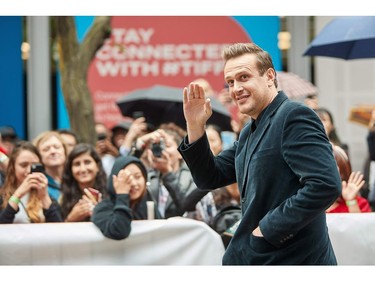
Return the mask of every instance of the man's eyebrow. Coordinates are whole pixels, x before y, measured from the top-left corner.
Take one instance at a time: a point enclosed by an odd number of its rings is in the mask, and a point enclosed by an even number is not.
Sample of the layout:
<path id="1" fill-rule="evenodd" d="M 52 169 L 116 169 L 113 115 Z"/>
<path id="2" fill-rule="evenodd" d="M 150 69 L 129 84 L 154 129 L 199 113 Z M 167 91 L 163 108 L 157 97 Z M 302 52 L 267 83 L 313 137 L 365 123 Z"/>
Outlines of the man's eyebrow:
<path id="1" fill-rule="evenodd" d="M 242 69 L 238 72 L 235 73 L 231 75 L 226 75 L 225 74 L 224 79 L 232 78 L 230 77 L 236 77 L 244 74 L 248 74 L 250 70 L 251 69 L 245 68 L 243 69 Z"/>

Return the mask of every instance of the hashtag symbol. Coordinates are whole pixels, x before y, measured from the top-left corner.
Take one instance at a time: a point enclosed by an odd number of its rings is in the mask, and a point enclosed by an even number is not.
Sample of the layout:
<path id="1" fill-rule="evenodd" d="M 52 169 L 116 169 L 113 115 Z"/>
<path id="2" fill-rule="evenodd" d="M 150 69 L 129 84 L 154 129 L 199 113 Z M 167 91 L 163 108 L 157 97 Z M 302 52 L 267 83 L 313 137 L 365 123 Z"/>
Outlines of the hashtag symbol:
<path id="1" fill-rule="evenodd" d="M 166 62 L 163 64 L 163 68 L 162 71 L 163 75 L 168 76 L 176 76 L 179 72 L 179 63 L 177 62 Z"/>

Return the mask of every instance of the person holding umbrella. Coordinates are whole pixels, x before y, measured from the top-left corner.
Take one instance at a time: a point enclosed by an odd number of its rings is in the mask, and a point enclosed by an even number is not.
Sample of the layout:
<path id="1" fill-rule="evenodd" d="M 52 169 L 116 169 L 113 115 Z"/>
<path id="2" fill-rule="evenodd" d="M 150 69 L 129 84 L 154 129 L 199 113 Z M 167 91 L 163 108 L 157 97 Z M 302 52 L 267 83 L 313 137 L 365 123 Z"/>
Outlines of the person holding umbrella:
<path id="1" fill-rule="evenodd" d="M 328 233 L 325 210 L 332 204 L 341 193 L 341 181 L 330 143 L 319 118 L 313 110 L 297 102 L 290 101 L 283 91 L 277 91 L 276 72 L 269 54 L 253 43 L 236 43 L 225 48 L 223 52 L 224 63 L 224 77 L 232 97 L 235 101 L 241 113 L 250 115 L 252 120 L 247 123 L 240 133 L 238 141 L 215 157 L 211 152 L 205 131 L 205 126 L 211 115 L 210 100 L 206 98 L 202 87 L 191 82 L 183 91 L 183 107 L 187 125 L 187 135 L 178 148 L 190 169 L 196 184 L 200 189 L 214 189 L 237 182 L 241 196 L 242 219 L 227 248 L 222 261 L 223 265 L 336 265 L 337 261 Z"/>

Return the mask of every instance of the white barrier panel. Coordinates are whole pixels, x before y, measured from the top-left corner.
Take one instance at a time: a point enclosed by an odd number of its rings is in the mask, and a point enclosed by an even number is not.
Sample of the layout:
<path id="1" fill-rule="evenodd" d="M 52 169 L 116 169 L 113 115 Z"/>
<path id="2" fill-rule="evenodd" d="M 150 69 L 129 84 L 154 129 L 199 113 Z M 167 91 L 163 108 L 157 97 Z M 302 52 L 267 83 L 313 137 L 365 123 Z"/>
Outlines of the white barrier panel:
<path id="1" fill-rule="evenodd" d="M 221 265 L 221 260 L 224 253 L 224 248 L 220 236 L 205 224 L 197 221 L 183 218 L 173 218 L 165 220 L 139 221 L 133 222 L 131 235 L 124 240 L 116 241 L 104 237 L 96 226 L 89 222 L 85 223 L 33 224 L 18 224 L 0 225 L 0 265 Z M 327 214 L 327 221 L 330 236 L 339 265 L 375 265 L 375 213 L 367 213 L 365 214 Z"/>
<path id="2" fill-rule="evenodd" d="M 221 265 L 221 260 L 224 253 L 224 247 L 220 236 L 204 223 L 186 218 L 173 218 L 165 220 L 133 221 L 131 235 L 127 238 L 119 241 L 105 238 L 97 227 L 90 222 L 80 223 L 65 223 L 21 224 L 0 225 L 0 265 Z"/>
<path id="3" fill-rule="evenodd" d="M 348 213 L 346 214 L 327 214 L 327 222 L 331 240 L 339 265 L 375 265 L 375 213 Z"/>

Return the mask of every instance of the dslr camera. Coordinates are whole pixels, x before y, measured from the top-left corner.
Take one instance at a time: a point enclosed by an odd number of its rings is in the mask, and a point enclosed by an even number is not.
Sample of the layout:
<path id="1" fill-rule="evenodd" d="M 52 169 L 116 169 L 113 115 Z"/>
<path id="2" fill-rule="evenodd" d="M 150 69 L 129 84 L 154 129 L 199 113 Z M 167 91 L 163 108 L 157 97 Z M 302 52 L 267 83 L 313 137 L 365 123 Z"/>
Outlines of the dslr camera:
<path id="1" fill-rule="evenodd" d="M 162 152 L 165 148 L 165 144 L 163 140 L 161 139 L 159 143 L 152 143 L 151 149 L 154 156 L 159 158 L 162 157 Z"/>

